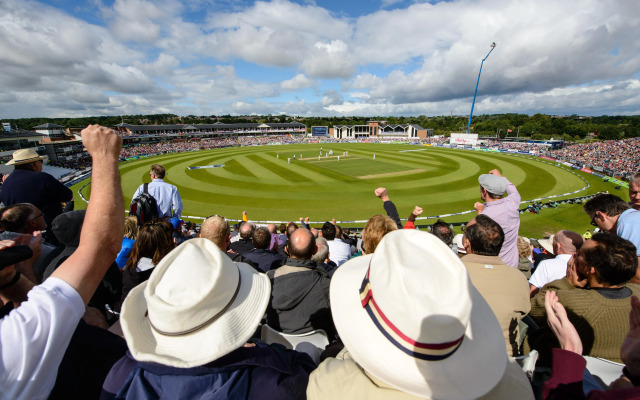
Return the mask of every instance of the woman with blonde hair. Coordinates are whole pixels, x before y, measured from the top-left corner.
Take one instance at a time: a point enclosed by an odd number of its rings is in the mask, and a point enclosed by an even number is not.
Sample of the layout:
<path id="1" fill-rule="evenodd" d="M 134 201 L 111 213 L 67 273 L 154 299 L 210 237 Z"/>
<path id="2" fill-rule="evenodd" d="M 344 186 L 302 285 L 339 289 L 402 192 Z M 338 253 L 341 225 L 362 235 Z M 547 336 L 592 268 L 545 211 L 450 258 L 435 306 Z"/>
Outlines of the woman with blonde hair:
<path id="1" fill-rule="evenodd" d="M 519 256 L 519 261 L 518 268 L 525 276 L 528 280 L 531 276 L 532 257 L 531 259 L 532 247 L 527 239 L 521 236 L 518 237 L 517 245 Z"/>
<path id="2" fill-rule="evenodd" d="M 362 250 L 363 254 L 373 254 L 379 243 L 386 234 L 397 229 L 397 225 L 390 217 L 379 214 L 374 215 L 368 220 L 362 233 Z"/>
<path id="3" fill-rule="evenodd" d="M 136 216 L 129 216 L 125 218 L 124 230 L 124 234 L 121 249 L 116 259 L 116 263 L 121 270 L 124 269 L 126 263 L 133 248 L 138 231 L 137 218 Z"/>

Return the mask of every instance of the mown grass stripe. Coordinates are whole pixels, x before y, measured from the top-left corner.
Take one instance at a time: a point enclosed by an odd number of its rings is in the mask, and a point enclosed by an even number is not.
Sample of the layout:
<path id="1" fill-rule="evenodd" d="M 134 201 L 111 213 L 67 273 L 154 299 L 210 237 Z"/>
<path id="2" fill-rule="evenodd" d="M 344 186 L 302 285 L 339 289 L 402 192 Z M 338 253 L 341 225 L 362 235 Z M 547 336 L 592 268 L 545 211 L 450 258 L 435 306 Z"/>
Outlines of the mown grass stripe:
<path id="1" fill-rule="evenodd" d="M 279 162 L 275 162 L 258 154 L 252 154 L 247 157 L 264 169 L 269 171 L 274 174 L 279 176 L 280 178 L 293 184 L 314 182 L 312 180 L 296 172 L 290 167 L 292 163 L 286 163 L 280 160 L 276 159 Z"/>
<path id="2" fill-rule="evenodd" d="M 300 216 L 310 216 L 313 220 L 342 219 L 367 219 L 375 213 L 384 213 L 379 200 L 372 193 L 377 186 L 386 186 L 403 219 L 409 214 L 415 205 L 421 205 L 430 216 L 471 209 L 475 201 L 479 200 L 478 175 L 497 167 L 516 184 L 524 199 L 573 190 L 584 185 L 582 181 L 568 171 L 524 157 L 449 149 L 429 148 L 422 152 L 398 153 L 401 149 L 415 149 L 415 146 L 375 144 L 330 144 L 310 145 L 297 145 L 230 148 L 162 155 L 123 163 L 120 169 L 124 194 L 128 199 L 142 182 L 149 179 L 148 175 L 150 164 L 158 162 L 168 168 L 168 180 L 178 186 L 185 202 L 185 214 L 206 216 L 215 213 L 238 219 L 245 208 L 252 219 L 265 219 L 296 220 Z M 423 168 L 426 172 L 399 176 L 383 176 L 362 181 L 356 179 L 358 169 L 373 161 L 374 152 L 379 165 L 390 171 L 407 171 Z M 287 165 L 285 156 L 294 154 L 311 159 L 318 154 L 320 145 L 327 151 L 331 148 L 336 156 L 347 149 L 355 164 L 341 157 L 340 162 L 314 163 L 297 160 Z M 225 163 L 231 167 L 187 171 L 187 167 Z M 594 188 L 602 186 L 601 180 L 588 176 Z M 459 220 L 468 220 L 472 216 L 464 214 Z M 272 172 L 270 164 L 275 164 L 278 172 Z M 274 156 L 279 153 L 280 160 Z"/>
<path id="3" fill-rule="evenodd" d="M 269 182 L 281 185 L 291 183 L 273 170 L 265 167 L 257 160 L 255 154 L 248 154 L 238 158 L 236 160 L 247 168 L 253 171 L 253 173 L 259 181 L 265 182 Z"/>

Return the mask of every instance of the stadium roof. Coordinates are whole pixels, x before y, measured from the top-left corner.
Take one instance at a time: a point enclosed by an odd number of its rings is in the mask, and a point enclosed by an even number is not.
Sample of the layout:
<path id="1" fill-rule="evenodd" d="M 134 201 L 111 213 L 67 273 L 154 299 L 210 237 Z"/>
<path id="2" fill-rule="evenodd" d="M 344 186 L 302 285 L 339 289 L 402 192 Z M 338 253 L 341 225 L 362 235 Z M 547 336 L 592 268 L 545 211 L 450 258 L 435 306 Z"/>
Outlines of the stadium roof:
<path id="1" fill-rule="evenodd" d="M 62 126 L 50 123 L 44 123 L 46 124 L 39 125 L 32 128 L 33 129 L 64 129 L 64 127 Z"/>
<path id="2" fill-rule="evenodd" d="M 45 136 L 45 135 L 38 133 L 27 131 L 14 132 L 10 132 L 2 130 L 0 130 L 0 141 L 6 141 L 20 139 L 24 139 L 36 137 L 41 138 Z"/>
<path id="3" fill-rule="evenodd" d="M 182 131 L 201 130 L 214 129 L 218 131 L 226 129 L 249 129 L 270 128 L 274 129 L 287 128 L 306 128 L 305 124 L 299 122 L 277 123 L 240 123 L 228 124 L 217 122 L 213 124 L 181 124 L 159 125 L 133 125 L 125 123 L 116 124 L 117 127 L 123 127 L 128 129 L 133 132 L 147 132 L 173 130 L 174 131 Z"/>

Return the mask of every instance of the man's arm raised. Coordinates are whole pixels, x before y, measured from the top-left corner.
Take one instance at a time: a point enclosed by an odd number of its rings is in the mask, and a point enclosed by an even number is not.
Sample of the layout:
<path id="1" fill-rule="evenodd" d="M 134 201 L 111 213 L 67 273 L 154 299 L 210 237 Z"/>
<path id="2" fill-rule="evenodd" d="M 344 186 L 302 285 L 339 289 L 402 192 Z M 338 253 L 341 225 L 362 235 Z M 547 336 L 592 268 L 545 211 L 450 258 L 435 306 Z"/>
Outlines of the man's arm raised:
<path id="1" fill-rule="evenodd" d="M 383 201 L 383 206 L 387 214 L 396 224 L 398 229 L 402 229 L 403 227 L 401 223 L 397 209 L 394 203 L 390 201 L 386 188 L 382 187 L 378 187 L 380 188 L 375 189 L 374 194 L 378 197 Z"/>
<path id="2" fill-rule="evenodd" d="M 81 234 L 79 248 L 51 275 L 65 281 L 79 293 L 86 305 L 108 269 L 115 259 L 121 246 L 122 234 L 124 227 L 124 207 L 118 167 L 118 161 L 122 140 L 114 130 L 96 125 L 90 125 L 81 132 L 83 143 L 92 158 L 92 178 L 91 197 L 87 210 Z"/>
<path id="3" fill-rule="evenodd" d="M 409 217 L 403 228 L 406 229 L 415 229 L 415 221 L 418 216 L 422 214 L 423 210 L 420 206 L 415 206 L 413 211 Z"/>

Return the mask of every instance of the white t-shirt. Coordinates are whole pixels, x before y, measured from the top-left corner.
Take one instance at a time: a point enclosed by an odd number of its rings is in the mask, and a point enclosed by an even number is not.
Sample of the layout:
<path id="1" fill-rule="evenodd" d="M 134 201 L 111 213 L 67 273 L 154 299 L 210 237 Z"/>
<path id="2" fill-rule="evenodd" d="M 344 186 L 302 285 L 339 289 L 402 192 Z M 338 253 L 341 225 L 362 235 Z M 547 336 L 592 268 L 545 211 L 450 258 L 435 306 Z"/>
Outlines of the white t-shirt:
<path id="1" fill-rule="evenodd" d="M 329 253 L 330 260 L 337 264 L 339 266 L 348 260 L 351 256 L 351 248 L 348 244 L 338 239 L 327 241 L 329 248 Z"/>
<path id="2" fill-rule="evenodd" d="M 51 276 L 42 284 L 33 288 L 28 294 L 28 300 L 0 320 L 0 398 L 13 400 L 22 399 L 47 399 L 56 381 L 58 368 L 77 325 L 85 311 L 83 300 L 76 290 L 63 280 Z"/>
<path id="3" fill-rule="evenodd" d="M 566 276 L 567 264 L 572 255 L 568 254 L 559 254 L 553 259 L 542 260 L 528 282 L 538 288 L 542 288 L 546 284 L 555 280 L 560 279 Z"/>

